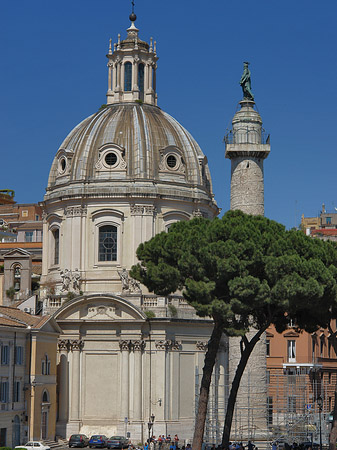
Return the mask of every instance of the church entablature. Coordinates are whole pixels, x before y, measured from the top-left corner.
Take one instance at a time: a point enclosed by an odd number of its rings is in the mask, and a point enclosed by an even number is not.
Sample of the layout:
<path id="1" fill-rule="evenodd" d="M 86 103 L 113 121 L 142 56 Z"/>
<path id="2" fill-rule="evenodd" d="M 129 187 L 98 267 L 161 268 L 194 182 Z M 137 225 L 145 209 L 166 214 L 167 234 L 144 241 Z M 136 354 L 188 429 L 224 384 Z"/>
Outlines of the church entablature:
<path id="1" fill-rule="evenodd" d="M 146 315 L 134 304 L 120 297 L 109 294 L 92 294 L 90 295 L 80 296 L 66 302 L 54 313 L 55 320 L 88 322 L 93 321 L 116 321 L 135 320 L 146 321 Z"/>

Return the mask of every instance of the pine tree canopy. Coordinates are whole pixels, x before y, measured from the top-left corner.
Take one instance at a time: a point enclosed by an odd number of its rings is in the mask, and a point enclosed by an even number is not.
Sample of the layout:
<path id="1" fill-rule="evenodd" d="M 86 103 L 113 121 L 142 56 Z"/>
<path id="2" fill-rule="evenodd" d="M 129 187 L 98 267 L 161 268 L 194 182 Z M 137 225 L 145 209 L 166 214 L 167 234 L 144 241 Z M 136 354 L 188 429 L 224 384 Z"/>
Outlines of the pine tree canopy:
<path id="1" fill-rule="evenodd" d="M 251 216 L 238 211 L 228 211 L 222 218 L 210 220 L 202 218 L 179 222 L 172 225 L 167 233 L 163 232 L 157 235 L 147 242 L 138 246 L 137 255 L 140 263 L 132 267 L 130 275 L 143 283 L 152 292 L 162 296 L 182 290 L 184 298 L 195 308 L 197 314 L 204 317 L 208 316 L 223 323 L 224 331 L 229 335 L 244 335 L 250 327 L 260 329 L 273 322 L 279 332 L 285 330 L 291 318 L 298 328 L 311 332 L 321 326 L 326 327 L 331 319 L 337 317 L 337 243 L 323 241 L 305 236 L 302 231 L 286 230 L 283 225 L 261 216 Z"/>

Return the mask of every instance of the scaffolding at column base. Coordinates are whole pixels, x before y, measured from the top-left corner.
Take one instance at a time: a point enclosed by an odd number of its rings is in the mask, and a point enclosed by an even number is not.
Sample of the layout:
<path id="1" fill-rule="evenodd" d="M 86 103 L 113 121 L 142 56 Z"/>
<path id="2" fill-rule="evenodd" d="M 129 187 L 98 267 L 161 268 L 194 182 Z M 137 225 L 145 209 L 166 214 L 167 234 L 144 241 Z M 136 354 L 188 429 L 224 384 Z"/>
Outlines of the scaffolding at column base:
<path id="1" fill-rule="evenodd" d="M 268 377 L 269 382 L 267 386 L 258 386 L 251 384 L 241 385 L 233 417 L 231 432 L 231 442 L 247 443 L 250 439 L 260 448 L 266 448 L 270 449 L 273 442 L 277 441 L 281 445 L 286 444 L 309 442 L 320 443 L 319 433 L 321 428 L 322 445 L 328 445 L 330 428 L 330 412 L 333 407 L 332 393 L 335 387 L 319 381 L 315 381 L 309 373 L 292 375 L 280 373 Z M 230 386 L 226 384 L 222 385 L 218 383 L 219 377 L 216 369 L 212 377 L 204 436 L 204 442 L 217 445 L 221 444 L 224 423 Z M 195 372 L 195 414 L 197 413 L 200 385 L 202 374 Z M 318 395 L 323 398 L 323 407 L 321 413 L 317 404 Z M 261 401 L 255 404 L 250 400 L 254 396 L 261 395 Z"/>

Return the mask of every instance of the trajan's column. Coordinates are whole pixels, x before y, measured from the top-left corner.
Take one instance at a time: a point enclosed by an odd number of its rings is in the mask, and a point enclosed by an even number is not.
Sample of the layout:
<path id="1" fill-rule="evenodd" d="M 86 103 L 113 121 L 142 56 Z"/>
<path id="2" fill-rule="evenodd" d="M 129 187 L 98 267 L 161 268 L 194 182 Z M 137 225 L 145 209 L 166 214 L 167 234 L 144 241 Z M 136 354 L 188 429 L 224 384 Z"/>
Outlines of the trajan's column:
<path id="1" fill-rule="evenodd" d="M 232 130 L 225 136 L 226 148 L 225 156 L 231 160 L 231 202 L 229 207 L 233 210 L 238 209 L 248 214 L 259 215 L 264 215 L 264 185 L 263 162 L 270 152 L 269 135 L 266 139 L 263 132 L 261 116 L 254 108 L 255 103 L 251 87 L 250 72 L 248 67 L 249 63 L 245 61 L 243 74 L 240 81 L 243 91 L 243 99 L 239 103 L 241 108 L 235 114 L 232 121 Z M 265 440 L 267 432 L 267 403 L 266 342 L 264 333 L 250 357 L 247 367 L 242 378 L 233 419 L 232 438 L 240 439 Z M 239 361 L 240 351 L 240 338 L 230 338 L 229 345 L 229 381 L 231 385 Z M 248 334 L 255 334 L 253 330 Z"/>

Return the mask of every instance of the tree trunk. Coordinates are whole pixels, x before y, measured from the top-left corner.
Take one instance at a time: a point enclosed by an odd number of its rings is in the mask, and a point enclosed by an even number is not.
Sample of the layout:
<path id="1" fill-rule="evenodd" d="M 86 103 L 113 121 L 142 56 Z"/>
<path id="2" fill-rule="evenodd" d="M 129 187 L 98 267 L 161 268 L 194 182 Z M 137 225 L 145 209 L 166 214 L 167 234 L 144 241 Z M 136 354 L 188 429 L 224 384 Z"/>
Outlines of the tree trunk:
<path id="1" fill-rule="evenodd" d="M 243 373 L 246 367 L 249 358 L 256 344 L 267 327 L 267 326 L 262 329 L 258 330 L 257 332 L 249 342 L 247 337 L 243 335 L 242 342 L 244 344 L 241 348 L 241 357 L 235 373 L 235 375 L 232 384 L 228 401 L 226 414 L 223 432 L 222 443 L 222 448 L 228 449 L 229 447 L 231 429 L 235 405 L 238 391 Z"/>
<path id="2" fill-rule="evenodd" d="M 206 353 L 200 390 L 199 402 L 192 445 L 193 450 L 201 450 L 202 446 L 205 425 L 210 386 L 212 373 L 220 343 L 223 330 L 222 322 L 215 320 L 214 326 L 211 337 L 208 344 L 208 348 Z"/>
<path id="3" fill-rule="evenodd" d="M 329 438 L 329 450 L 336 450 L 337 434 L 337 384 L 336 382 L 334 400 L 333 420 Z M 331 327 L 331 323 L 328 327 L 330 334 L 330 341 L 334 349 L 336 356 L 337 354 L 337 341 L 336 332 L 333 331 Z"/>

